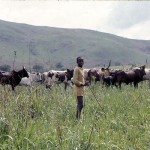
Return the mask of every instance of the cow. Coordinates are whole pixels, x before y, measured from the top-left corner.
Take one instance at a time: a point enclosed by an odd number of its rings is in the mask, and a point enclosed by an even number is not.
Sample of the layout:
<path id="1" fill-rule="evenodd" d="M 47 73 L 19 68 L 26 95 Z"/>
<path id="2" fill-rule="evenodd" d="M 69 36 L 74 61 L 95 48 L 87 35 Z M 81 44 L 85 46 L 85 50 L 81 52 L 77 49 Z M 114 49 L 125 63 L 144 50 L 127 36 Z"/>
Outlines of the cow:
<path id="1" fill-rule="evenodd" d="M 106 76 L 104 76 L 102 77 L 103 83 L 104 84 L 108 87 L 112 85 L 115 85 L 117 88 L 116 80 L 114 76 L 109 75 L 109 76 L 104 77 Z"/>
<path id="2" fill-rule="evenodd" d="M 65 92 L 67 88 L 67 87 L 69 84 L 68 80 L 69 82 L 69 78 L 67 78 L 67 71 L 63 72 L 59 73 L 61 72 L 57 72 L 56 76 L 55 76 L 57 80 L 56 82 L 57 84 L 62 83 L 64 83 L 65 87 Z"/>
<path id="3" fill-rule="evenodd" d="M 101 81 L 103 77 L 109 76 L 109 68 L 100 68 L 99 70 L 98 68 L 95 78 L 95 84 L 97 81 Z"/>
<path id="4" fill-rule="evenodd" d="M 149 84 L 149 89 L 150 87 L 150 68 L 145 68 L 145 73 L 147 74 L 143 76 L 143 80 L 148 80 Z M 134 69 L 139 69 L 139 67 L 134 67 Z"/>
<path id="5" fill-rule="evenodd" d="M 20 83 L 18 84 L 20 85 L 33 86 L 31 85 L 35 82 L 41 82 L 42 81 L 41 74 L 42 73 L 33 72 L 35 73 L 30 73 L 28 72 L 29 77 L 28 78 L 26 77 L 22 78 Z"/>
<path id="6" fill-rule="evenodd" d="M 98 69 L 96 68 L 92 68 L 91 70 L 90 68 L 87 74 L 87 79 L 91 85 L 91 83 L 93 78 L 95 79 L 98 74 Z"/>
<path id="7" fill-rule="evenodd" d="M 118 87 L 116 83 L 116 79 L 115 75 L 118 71 L 119 72 L 124 70 L 116 69 L 113 69 L 109 70 L 109 75 L 105 76 L 102 76 L 103 84 L 104 85 L 108 86 L 106 87 L 113 85 L 111 86 L 115 86 Z"/>
<path id="8" fill-rule="evenodd" d="M 71 70 L 67 69 L 66 75 L 67 79 L 67 82 L 70 81 L 73 83 L 73 78 L 72 80 L 73 77 L 74 69 Z M 85 81 L 90 81 L 90 72 L 89 74 L 90 69 L 83 69 L 84 75 L 83 77 Z"/>
<path id="9" fill-rule="evenodd" d="M 47 86 L 48 84 L 50 81 L 49 82 L 49 77 L 51 77 L 52 78 L 54 74 L 53 72 L 56 72 L 53 70 L 49 70 L 51 71 L 43 72 L 41 76 L 42 82 L 43 84 L 44 82 Z"/>
<path id="10" fill-rule="evenodd" d="M 83 70 L 84 74 L 83 78 L 85 79 L 83 80 L 90 82 L 91 78 L 90 80 L 89 71 L 91 69 L 84 68 Z"/>
<path id="11" fill-rule="evenodd" d="M 63 82 L 64 83 L 68 82 L 67 81 L 66 75 L 66 71 L 67 70 L 63 71 L 50 70 L 47 75 L 46 84 L 46 88 L 51 88 L 54 84 L 55 83 L 59 84 Z"/>
<path id="12" fill-rule="evenodd" d="M 73 73 L 74 73 L 74 69 L 67 69 L 65 73 L 65 81 L 64 81 L 64 84 L 65 84 L 65 90 L 67 89 L 68 86 L 73 87 Z M 62 77 L 61 77 L 62 78 Z M 63 78 L 64 78 L 64 77 Z M 60 80 L 60 79 L 59 79 Z M 62 80 L 62 79 L 61 80 Z"/>
<path id="13" fill-rule="evenodd" d="M 67 69 L 66 73 L 67 81 L 71 81 L 73 77 L 74 69 L 69 70 L 71 69 Z"/>
<path id="14" fill-rule="evenodd" d="M 138 68 L 134 68 L 131 70 L 126 71 L 120 70 L 116 70 L 118 71 L 114 72 L 114 76 L 115 80 L 118 84 L 120 89 L 121 89 L 121 84 L 123 83 L 130 84 L 128 83 L 133 83 L 135 88 L 139 87 L 138 86 L 138 83 L 142 81 L 143 81 L 143 76 L 146 75 L 145 70 L 145 66 L 142 66 Z"/>
<path id="15" fill-rule="evenodd" d="M 111 61 L 110 59 L 108 67 L 106 68 L 103 67 L 98 69 L 99 68 L 93 68 L 88 71 L 88 73 L 90 84 L 93 78 L 95 79 L 95 83 L 97 83 L 97 81 L 101 81 L 102 79 L 103 78 L 109 76 L 110 72 L 109 74 L 110 71 L 109 67 L 110 67 Z"/>
<path id="16" fill-rule="evenodd" d="M 0 73 L 0 84 L 4 85 L 5 86 L 7 84 L 11 85 L 13 92 L 15 89 L 15 88 L 20 82 L 23 77 L 29 77 L 28 73 L 25 68 L 24 66 L 23 69 L 18 71 L 14 71 L 14 70 L 6 74 Z"/>
<path id="17" fill-rule="evenodd" d="M 48 72 L 43 72 L 41 75 L 41 79 L 42 79 L 41 83 L 46 83 L 48 74 Z"/>
<path id="18" fill-rule="evenodd" d="M 149 68 L 145 68 L 145 73 L 147 74 L 143 76 L 143 80 L 148 80 L 149 84 L 149 89 L 150 87 L 150 69 Z"/>

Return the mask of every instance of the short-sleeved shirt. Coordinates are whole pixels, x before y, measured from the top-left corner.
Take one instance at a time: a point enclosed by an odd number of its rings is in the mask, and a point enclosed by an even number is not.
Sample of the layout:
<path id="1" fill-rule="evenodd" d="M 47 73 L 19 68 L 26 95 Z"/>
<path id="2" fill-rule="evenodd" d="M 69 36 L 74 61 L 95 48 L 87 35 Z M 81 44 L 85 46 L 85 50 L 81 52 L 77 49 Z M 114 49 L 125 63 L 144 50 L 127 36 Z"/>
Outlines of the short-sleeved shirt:
<path id="1" fill-rule="evenodd" d="M 73 78 L 74 86 L 74 92 L 75 96 L 83 96 L 84 94 L 84 86 L 80 86 L 81 84 L 85 84 L 84 77 L 84 73 L 83 68 L 77 66 L 74 70 Z"/>

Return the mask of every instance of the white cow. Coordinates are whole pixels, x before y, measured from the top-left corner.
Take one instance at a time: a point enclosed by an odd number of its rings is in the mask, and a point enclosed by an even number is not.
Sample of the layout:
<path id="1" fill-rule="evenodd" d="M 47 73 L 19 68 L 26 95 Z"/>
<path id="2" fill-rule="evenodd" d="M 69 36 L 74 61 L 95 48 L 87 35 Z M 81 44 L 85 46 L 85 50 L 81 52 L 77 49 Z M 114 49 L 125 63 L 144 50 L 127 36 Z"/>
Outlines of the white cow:
<path id="1" fill-rule="evenodd" d="M 42 75 L 42 83 L 46 83 L 48 79 L 48 75 L 47 77 L 48 73 L 49 72 L 46 72 L 42 73 L 41 77 Z"/>
<path id="2" fill-rule="evenodd" d="M 87 80 L 88 78 L 88 73 L 90 69 L 83 69 L 84 73 L 84 79 Z"/>
<path id="3" fill-rule="evenodd" d="M 41 73 L 29 73 L 28 71 L 29 78 L 26 77 L 22 78 L 20 83 L 19 84 L 19 85 L 23 85 L 32 86 L 33 83 L 36 82 L 40 82 L 42 80 L 41 75 Z"/>
<path id="4" fill-rule="evenodd" d="M 59 84 L 60 83 L 66 83 L 67 82 L 66 71 L 65 69 L 65 71 L 51 70 L 47 72 L 47 75 L 45 72 L 46 78 L 45 77 L 46 88 L 51 88 L 55 83 Z"/>
<path id="5" fill-rule="evenodd" d="M 145 73 L 147 74 L 143 76 L 143 80 L 148 80 L 149 82 L 149 89 L 150 87 L 150 69 L 149 68 L 145 68 Z"/>

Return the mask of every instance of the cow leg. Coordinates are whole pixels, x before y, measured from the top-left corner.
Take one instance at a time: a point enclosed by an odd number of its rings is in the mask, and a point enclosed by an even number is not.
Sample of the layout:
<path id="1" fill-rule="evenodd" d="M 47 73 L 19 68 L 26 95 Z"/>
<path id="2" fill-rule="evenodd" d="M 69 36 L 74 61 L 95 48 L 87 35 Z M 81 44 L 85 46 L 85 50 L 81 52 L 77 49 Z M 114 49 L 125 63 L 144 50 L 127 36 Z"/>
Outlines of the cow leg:
<path id="1" fill-rule="evenodd" d="M 118 87 L 117 85 L 116 82 L 112 81 L 112 85 L 116 87 L 117 89 Z"/>
<path id="2" fill-rule="evenodd" d="M 4 91 L 6 91 L 6 88 L 4 83 L 3 87 L 4 85 Z"/>
<path id="3" fill-rule="evenodd" d="M 69 83 L 64 83 L 65 85 L 65 92 L 67 88 L 67 84 Z"/>
<path id="4" fill-rule="evenodd" d="M 132 83 L 133 82 L 129 83 L 132 88 Z"/>
<path id="5" fill-rule="evenodd" d="M 90 85 L 91 85 L 92 81 L 92 78 L 90 76 L 88 80 Z"/>
<path id="6" fill-rule="evenodd" d="M 14 92 L 14 85 L 12 85 L 12 89 Z"/>
<path id="7" fill-rule="evenodd" d="M 97 83 L 97 79 L 95 77 L 95 85 Z"/>
<path id="8" fill-rule="evenodd" d="M 134 82 L 134 87 L 137 88 L 138 88 L 138 83 Z"/>
<path id="9" fill-rule="evenodd" d="M 116 83 L 114 84 L 117 89 L 118 87 L 118 85 Z"/>
<path id="10" fill-rule="evenodd" d="M 53 86 L 49 85 L 46 84 L 46 89 L 50 89 L 51 91 L 51 87 Z"/>
<path id="11" fill-rule="evenodd" d="M 121 89 L 121 82 L 119 82 L 119 89 Z"/>

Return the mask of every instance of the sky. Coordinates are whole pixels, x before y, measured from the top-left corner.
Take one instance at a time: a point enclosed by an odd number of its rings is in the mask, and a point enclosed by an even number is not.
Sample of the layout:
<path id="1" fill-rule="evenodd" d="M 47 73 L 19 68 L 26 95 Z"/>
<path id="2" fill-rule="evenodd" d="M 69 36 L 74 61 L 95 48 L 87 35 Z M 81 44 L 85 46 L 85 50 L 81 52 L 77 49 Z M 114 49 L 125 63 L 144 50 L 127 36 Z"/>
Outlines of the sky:
<path id="1" fill-rule="evenodd" d="M 0 0 L 0 20 L 15 22 L 20 23 L 25 23 L 30 25 L 43 26 L 56 27 L 63 28 L 84 29 L 88 29 L 108 33 L 132 39 L 137 39 L 150 40 L 150 2 L 148 1 L 109 1 L 75 0 L 27 0 Z"/>

